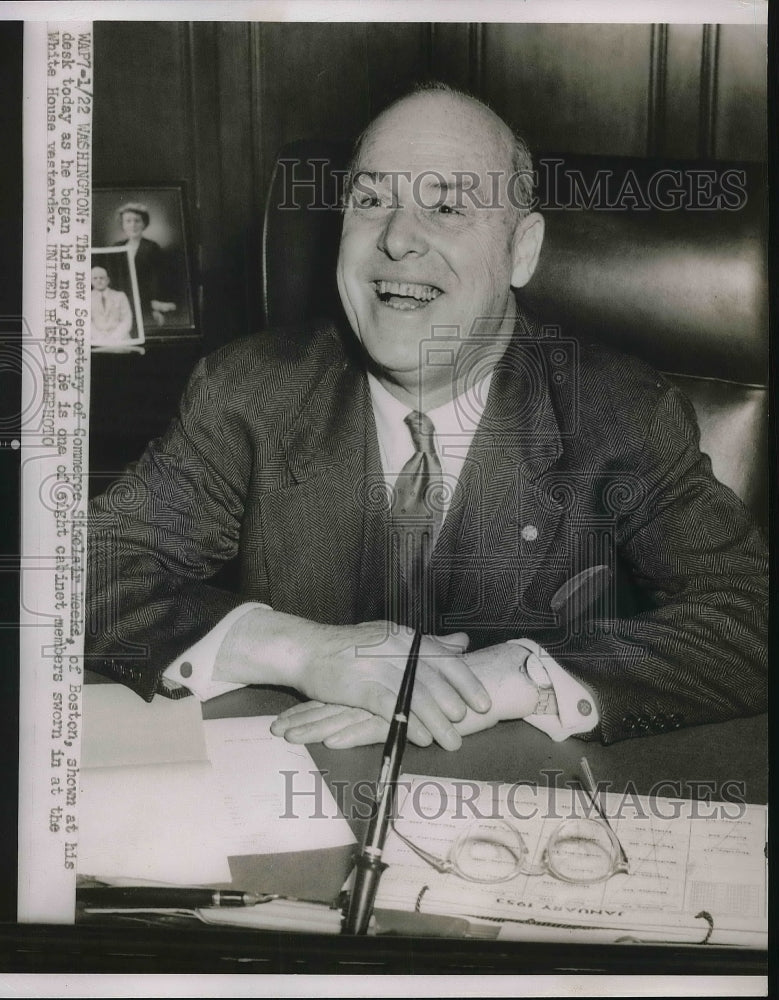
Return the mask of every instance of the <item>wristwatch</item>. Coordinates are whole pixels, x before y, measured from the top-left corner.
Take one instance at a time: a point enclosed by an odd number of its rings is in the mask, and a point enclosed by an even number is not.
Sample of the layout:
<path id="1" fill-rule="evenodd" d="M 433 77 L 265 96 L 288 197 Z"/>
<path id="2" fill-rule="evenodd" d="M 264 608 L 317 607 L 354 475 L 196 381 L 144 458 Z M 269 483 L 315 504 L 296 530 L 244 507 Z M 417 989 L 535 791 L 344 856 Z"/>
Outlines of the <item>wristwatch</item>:
<path id="1" fill-rule="evenodd" d="M 523 664 L 521 669 L 536 687 L 538 692 L 538 702 L 532 714 L 547 715 L 558 715 L 558 706 L 554 688 L 547 672 L 540 659 L 534 652 L 530 652 Z"/>

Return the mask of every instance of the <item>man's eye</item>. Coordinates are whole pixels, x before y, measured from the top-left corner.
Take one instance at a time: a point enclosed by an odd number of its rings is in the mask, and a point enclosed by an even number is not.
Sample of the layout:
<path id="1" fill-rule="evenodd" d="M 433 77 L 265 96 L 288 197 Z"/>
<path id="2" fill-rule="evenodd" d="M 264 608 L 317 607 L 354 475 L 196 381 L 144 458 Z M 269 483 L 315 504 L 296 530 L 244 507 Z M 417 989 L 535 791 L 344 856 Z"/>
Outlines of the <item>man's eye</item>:
<path id="1" fill-rule="evenodd" d="M 383 199 L 381 195 L 376 193 L 360 192 L 356 192 L 352 194 L 352 204 L 355 208 L 362 209 L 372 209 L 382 207 L 389 203 L 387 198 Z"/>
<path id="2" fill-rule="evenodd" d="M 457 206 L 445 203 L 442 203 L 438 208 L 439 214 L 448 215 L 461 215 L 462 211 Z"/>

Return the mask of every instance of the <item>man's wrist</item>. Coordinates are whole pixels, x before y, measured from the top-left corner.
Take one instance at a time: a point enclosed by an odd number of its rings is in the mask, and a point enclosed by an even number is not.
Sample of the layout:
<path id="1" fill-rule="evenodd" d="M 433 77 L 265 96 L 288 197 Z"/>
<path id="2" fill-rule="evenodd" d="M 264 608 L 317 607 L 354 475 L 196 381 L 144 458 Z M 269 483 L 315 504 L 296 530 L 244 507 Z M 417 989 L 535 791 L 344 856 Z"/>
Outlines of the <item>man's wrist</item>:
<path id="1" fill-rule="evenodd" d="M 554 688 L 550 686 L 547 688 L 537 687 L 538 693 L 538 700 L 535 709 L 531 714 L 536 715 L 558 715 L 558 704 Z"/>
<path id="2" fill-rule="evenodd" d="M 226 638 L 239 620 L 253 609 L 265 607 L 257 602 L 246 602 L 237 606 L 220 620 L 208 633 L 178 656 L 165 670 L 161 679 L 161 693 L 170 693 L 184 688 L 201 700 L 207 700 L 241 686 L 241 682 L 234 682 L 226 677 L 220 678 L 215 670 L 218 654 Z"/>
<path id="3" fill-rule="evenodd" d="M 507 640 L 507 645 L 525 649 L 529 683 L 531 676 L 537 680 L 537 686 L 543 690 L 547 683 L 551 685 L 555 697 L 537 697 L 537 710 L 527 716 L 528 721 L 557 741 L 591 731 L 599 723 L 599 711 L 593 692 L 580 680 L 572 676 L 546 650 L 533 640 L 526 638 Z"/>
<path id="4" fill-rule="evenodd" d="M 486 688 L 492 703 L 491 709 L 478 720 L 475 728 L 481 729 L 500 721 L 522 718 L 531 713 L 537 701 L 536 686 L 523 669 L 523 662 L 529 653 L 526 649 L 507 643 L 501 643 L 496 645 L 465 654 L 466 663 Z"/>
<path id="5" fill-rule="evenodd" d="M 295 636 L 302 626 L 302 620 L 263 606 L 253 609 L 236 621 L 224 639 L 219 649 L 214 667 L 214 679 L 247 684 L 276 684 L 298 688 L 298 681 L 304 667 L 302 649 Z"/>
<path id="6" fill-rule="evenodd" d="M 535 685 L 537 693 L 536 707 L 531 714 L 536 715 L 558 715 L 558 705 L 554 688 L 547 671 L 536 654 L 531 651 L 524 661 L 521 668 L 530 681 Z"/>

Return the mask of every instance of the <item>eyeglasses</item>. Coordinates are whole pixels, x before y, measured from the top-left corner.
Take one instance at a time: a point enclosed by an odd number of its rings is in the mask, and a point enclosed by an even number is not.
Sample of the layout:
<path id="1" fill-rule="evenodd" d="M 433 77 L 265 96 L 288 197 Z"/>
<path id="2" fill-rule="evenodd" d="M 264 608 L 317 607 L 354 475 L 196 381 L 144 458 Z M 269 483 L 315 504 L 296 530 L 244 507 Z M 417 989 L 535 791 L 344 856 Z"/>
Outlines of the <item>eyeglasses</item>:
<path id="1" fill-rule="evenodd" d="M 440 857 L 422 848 L 398 829 L 396 820 L 392 824 L 395 835 L 419 857 L 440 873 L 452 873 L 469 882 L 493 884 L 509 881 L 521 874 L 528 876 L 550 875 L 561 881 L 572 884 L 589 884 L 603 882 L 617 874 L 629 874 L 629 863 L 624 850 L 599 804 L 592 776 L 588 766 L 584 769 L 590 789 L 583 789 L 601 818 L 573 818 L 562 820 L 549 837 L 539 862 L 532 864 L 530 851 L 520 830 L 505 818 L 480 818 L 469 823 L 452 843 L 445 857 Z"/>

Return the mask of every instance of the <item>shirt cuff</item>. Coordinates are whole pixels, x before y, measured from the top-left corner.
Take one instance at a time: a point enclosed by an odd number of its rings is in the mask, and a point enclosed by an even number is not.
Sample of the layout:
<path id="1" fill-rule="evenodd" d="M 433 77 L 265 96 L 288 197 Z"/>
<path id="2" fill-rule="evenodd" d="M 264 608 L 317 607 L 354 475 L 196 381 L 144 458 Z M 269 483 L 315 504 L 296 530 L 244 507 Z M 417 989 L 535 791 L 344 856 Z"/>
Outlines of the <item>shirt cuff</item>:
<path id="1" fill-rule="evenodd" d="M 593 695 L 582 683 L 575 679 L 562 667 L 540 646 L 531 639 L 522 638 L 507 641 L 511 644 L 518 644 L 529 650 L 535 657 L 548 678 L 549 684 L 554 690 L 558 710 L 557 715 L 531 714 L 525 717 L 525 721 L 544 732 L 555 742 L 560 742 L 571 736 L 589 732 L 596 727 L 600 720 L 599 712 Z"/>
<path id="2" fill-rule="evenodd" d="M 205 701 L 225 693 L 246 686 L 239 683 L 213 680 L 213 672 L 218 652 L 225 637 L 233 625 L 248 612 L 255 609 L 269 609 L 268 605 L 256 602 L 246 602 L 235 608 L 223 618 L 202 638 L 172 662 L 163 673 L 162 678 L 168 688 L 182 686 L 188 689 L 201 701 Z"/>

